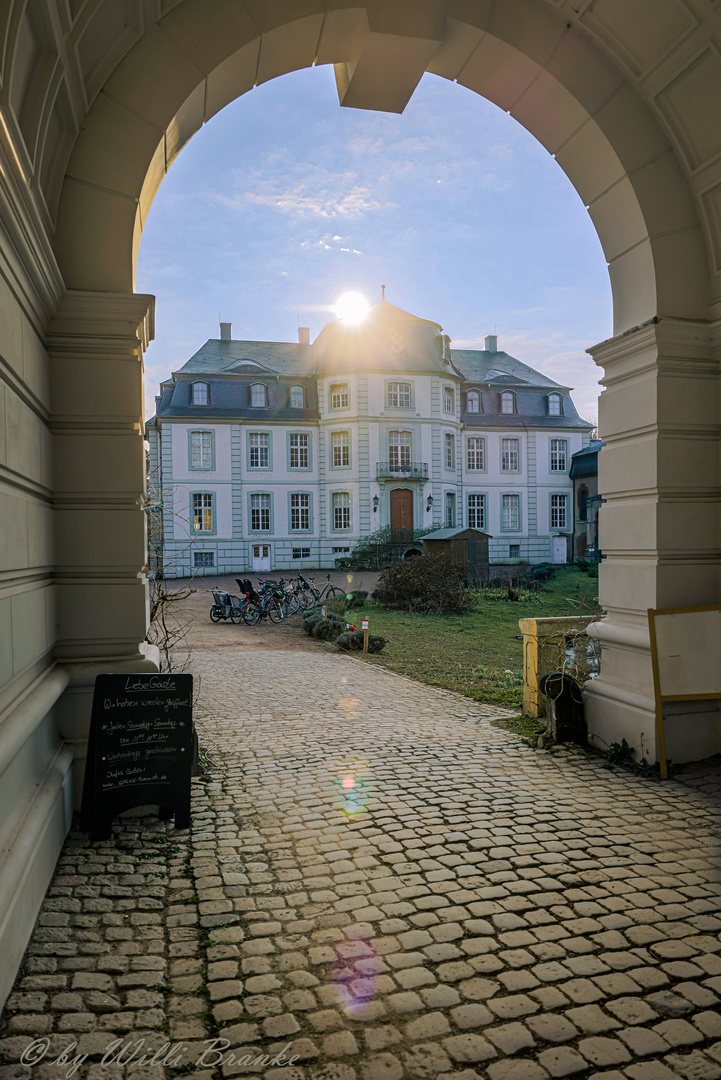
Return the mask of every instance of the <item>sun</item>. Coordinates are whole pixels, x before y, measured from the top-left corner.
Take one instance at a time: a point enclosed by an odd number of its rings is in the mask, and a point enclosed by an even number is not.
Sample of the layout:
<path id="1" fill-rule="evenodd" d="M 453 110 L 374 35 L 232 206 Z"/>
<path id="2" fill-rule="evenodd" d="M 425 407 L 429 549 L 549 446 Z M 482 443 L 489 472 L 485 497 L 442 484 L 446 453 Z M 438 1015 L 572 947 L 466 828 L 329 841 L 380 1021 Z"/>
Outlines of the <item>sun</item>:
<path id="1" fill-rule="evenodd" d="M 362 321 L 368 309 L 369 305 L 367 300 L 361 293 L 354 291 L 347 291 L 341 295 L 333 306 L 333 310 L 339 318 L 349 323 L 356 324 Z"/>

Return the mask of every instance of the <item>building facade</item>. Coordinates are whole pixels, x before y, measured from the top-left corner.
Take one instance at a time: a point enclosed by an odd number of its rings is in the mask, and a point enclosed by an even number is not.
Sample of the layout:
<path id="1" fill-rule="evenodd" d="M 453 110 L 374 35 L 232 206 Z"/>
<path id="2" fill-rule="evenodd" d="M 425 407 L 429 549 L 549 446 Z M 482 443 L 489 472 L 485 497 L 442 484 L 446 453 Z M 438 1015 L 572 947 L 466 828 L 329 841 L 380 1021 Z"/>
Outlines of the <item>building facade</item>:
<path id="1" fill-rule="evenodd" d="M 490 534 L 490 561 L 565 562 L 572 558 L 573 512 L 572 455 L 586 446 L 592 425 L 580 418 L 567 389 L 498 349 L 496 337 L 487 337 L 485 351 L 454 350 L 439 324 L 404 313 L 384 300 L 372 307 L 359 325 L 343 320 L 327 324 L 311 345 L 308 330 L 300 330 L 298 344 L 232 340 L 230 324 L 221 324 L 221 338 L 210 340 L 160 388 L 155 416 L 148 424 L 150 492 L 158 507 L 153 530 L 160 542 L 151 545 L 166 577 L 333 566 L 362 538 L 380 528 L 472 527 Z"/>
<path id="2" fill-rule="evenodd" d="M 573 455 L 571 463 L 570 476 L 573 482 L 575 515 L 574 530 L 574 558 L 598 562 L 601 558 L 599 534 L 599 510 L 604 500 L 598 490 L 598 454 L 604 444 L 599 440 L 591 440 L 587 446 Z"/>

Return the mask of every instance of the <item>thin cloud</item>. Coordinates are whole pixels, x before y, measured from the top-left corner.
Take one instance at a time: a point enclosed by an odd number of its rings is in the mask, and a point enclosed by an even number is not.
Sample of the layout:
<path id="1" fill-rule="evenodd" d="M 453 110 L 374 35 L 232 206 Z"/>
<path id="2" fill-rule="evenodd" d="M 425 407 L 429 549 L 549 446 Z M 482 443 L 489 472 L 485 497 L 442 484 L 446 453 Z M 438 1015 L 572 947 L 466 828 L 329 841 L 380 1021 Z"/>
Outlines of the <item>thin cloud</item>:
<path id="1" fill-rule="evenodd" d="M 383 139 L 380 137 L 373 138 L 369 136 L 362 136 L 358 135 L 349 140 L 346 145 L 348 149 L 355 153 L 375 153 L 379 152 L 383 145 Z"/>
<path id="2" fill-rule="evenodd" d="M 311 216 L 323 218 L 359 218 L 370 212 L 395 207 L 394 202 L 381 200 L 374 196 L 369 187 L 355 184 L 340 192 L 327 187 L 314 190 L 306 183 L 300 183 L 291 188 L 281 189 L 274 188 L 271 182 L 267 182 L 260 190 L 248 190 L 241 196 L 216 195 L 216 200 L 229 208 L 244 209 L 249 204 L 275 209 L 290 216 L 301 217 Z"/>

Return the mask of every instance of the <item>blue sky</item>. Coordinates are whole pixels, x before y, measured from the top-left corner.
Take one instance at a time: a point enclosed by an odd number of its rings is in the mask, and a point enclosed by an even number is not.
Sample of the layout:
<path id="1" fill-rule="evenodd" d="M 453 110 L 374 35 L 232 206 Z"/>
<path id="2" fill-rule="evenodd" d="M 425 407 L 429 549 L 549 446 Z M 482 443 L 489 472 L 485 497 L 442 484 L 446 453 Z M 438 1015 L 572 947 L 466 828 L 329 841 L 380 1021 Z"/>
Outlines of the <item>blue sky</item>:
<path id="1" fill-rule="evenodd" d="M 156 337 L 146 355 L 146 413 L 152 416 L 159 381 L 181 366 L 209 337 L 218 337 L 218 315 L 232 323 L 234 339 L 296 341 L 298 325 L 310 326 L 312 340 L 335 314 L 330 307 L 344 290 L 360 290 L 374 303 L 384 282 L 388 301 L 415 314 L 441 323 L 456 347 L 482 347 L 484 335 L 497 332 L 500 347 L 575 390 L 574 399 L 582 415 L 596 419 L 599 372 L 584 350 L 611 335 L 611 296 L 606 265 L 594 228 L 579 197 L 551 156 L 507 114 L 463 87 L 426 74 L 402 116 L 339 108 L 330 66 L 296 72 L 258 87 L 227 107 L 198 133 L 177 159 L 156 196 L 141 243 L 136 289 L 157 296 Z"/>

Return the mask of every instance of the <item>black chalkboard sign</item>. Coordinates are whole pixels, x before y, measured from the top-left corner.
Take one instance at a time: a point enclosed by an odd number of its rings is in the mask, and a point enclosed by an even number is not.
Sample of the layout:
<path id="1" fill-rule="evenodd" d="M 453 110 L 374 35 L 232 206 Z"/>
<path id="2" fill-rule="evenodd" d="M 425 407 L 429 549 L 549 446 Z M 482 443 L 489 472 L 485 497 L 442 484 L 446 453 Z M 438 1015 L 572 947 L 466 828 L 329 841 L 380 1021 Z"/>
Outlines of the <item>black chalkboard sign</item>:
<path id="1" fill-rule="evenodd" d="M 112 820 L 125 810 L 144 805 L 159 805 L 161 818 L 168 819 L 175 814 L 175 828 L 188 828 L 190 823 L 190 781 L 194 755 L 194 735 L 192 717 L 193 676 L 188 674 L 161 673 L 99 674 L 95 683 L 80 823 L 81 831 L 89 832 L 93 841 L 110 838 Z"/>

